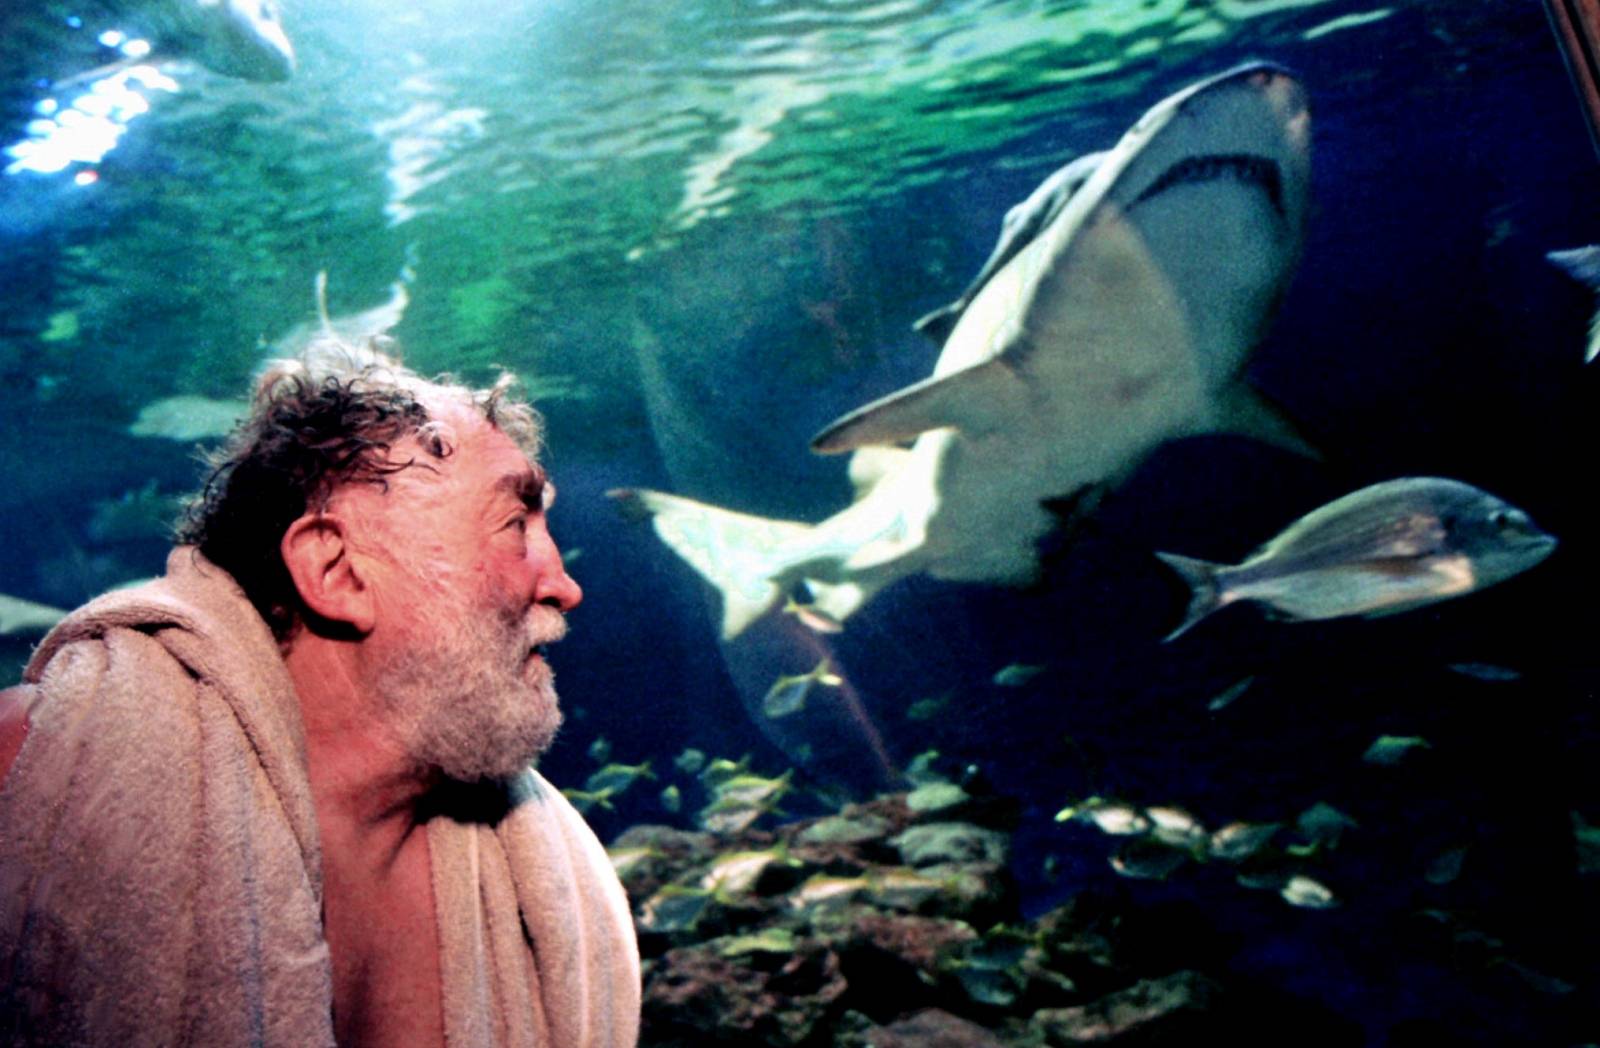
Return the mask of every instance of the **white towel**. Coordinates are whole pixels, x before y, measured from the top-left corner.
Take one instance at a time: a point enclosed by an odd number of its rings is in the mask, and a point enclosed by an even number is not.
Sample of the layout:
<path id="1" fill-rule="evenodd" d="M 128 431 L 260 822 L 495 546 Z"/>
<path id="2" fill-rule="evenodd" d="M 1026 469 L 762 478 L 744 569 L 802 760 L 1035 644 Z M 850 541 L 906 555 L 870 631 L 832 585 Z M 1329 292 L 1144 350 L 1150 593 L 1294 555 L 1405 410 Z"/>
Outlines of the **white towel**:
<path id="1" fill-rule="evenodd" d="M 46 637 L 23 674 L 33 691 L 28 737 L 0 793 L 0 1044 L 331 1046 L 331 968 L 321 924 L 321 860 L 297 698 L 271 632 L 231 579 L 190 548 L 178 548 L 161 580 L 101 597 L 71 615 Z M 637 1039 L 640 988 L 637 950 L 625 896 L 598 840 L 559 793 L 531 768 L 486 804 L 484 790 L 460 790 L 472 808 L 447 807 L 427 823 L 438 924 L 446 1038 L 451 1047 L 629 1048 Z"/>

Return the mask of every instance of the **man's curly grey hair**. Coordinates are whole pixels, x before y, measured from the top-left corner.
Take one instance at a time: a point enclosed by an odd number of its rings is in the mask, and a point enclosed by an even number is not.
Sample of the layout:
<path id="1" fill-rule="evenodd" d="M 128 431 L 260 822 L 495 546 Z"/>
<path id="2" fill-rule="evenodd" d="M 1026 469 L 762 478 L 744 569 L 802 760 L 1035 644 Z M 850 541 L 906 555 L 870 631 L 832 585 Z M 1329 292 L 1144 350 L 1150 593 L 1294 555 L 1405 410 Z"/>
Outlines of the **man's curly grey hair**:
<path id="1" fill-rule="evenodd" d="M 251 407 L 224 445 L 204 457 L 210 472 L 178 525 L 177 538 L 232 575 L 281 643 L 291 637 L 308 616 L 282 558 L 279 545 L 290 524 L 309 510 L 325 509 L 331 495 L 344 484 L 367 483 L 387 488 L 387 477 L 419 463 L 416 458 L 392 459 L 389 451 L 403 439 L 415 436 L 426 454 L 441 460 L 455 451 L 430 413 L 427 405 L 452 402 L 471 406 L 536 462 L 542 445 L 542 421 L 531 405 L 511 394 L 516 377 L 504 371 L 489 388 L 473 389 L 445 374 L 429 380 L 401 365 L 390 339 L 371 339 L 364 348 L 350 345 L 328 333 L 313 342 L 299 358 L 270 361 L 257 382 Z"/>

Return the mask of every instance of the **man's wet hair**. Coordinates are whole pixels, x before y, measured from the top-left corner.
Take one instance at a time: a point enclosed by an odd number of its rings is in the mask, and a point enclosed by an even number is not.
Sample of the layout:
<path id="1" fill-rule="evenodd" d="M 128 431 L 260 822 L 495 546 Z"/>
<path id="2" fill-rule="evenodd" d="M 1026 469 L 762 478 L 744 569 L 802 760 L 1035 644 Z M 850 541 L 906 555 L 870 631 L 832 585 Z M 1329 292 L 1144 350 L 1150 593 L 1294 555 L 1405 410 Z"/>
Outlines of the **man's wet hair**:
<path id="1" fill-rule="evenodd" d="M 235 579 L 280 642 L 287 641 L 309 616 L 281 556 L 280 543 L 290 524 L 310 509 L 323 510 L 336 490 L 351 483 L 368 483 L 387 489 L 387 477 L 419 463 L 418 458 L 391 459 L 392 446 L 413 435 L 433 459 L 445 459 L 455 450 L 428 410 L 427 402 L 470 405 L 536 462 L 542 440 L 542 420 L 530 404 L 514 396 L 515 376 L 504 372 L 487 388 L 472 388 L 445 374 L 429 380 L 401 365 L 391 339 L 376 340 L 356 348 L 328 335 L 312 343 L 298 359 L 270 361 L 257 384 L 250 411 L 222 446 L 202 456 L 209 471 L 201 489 L 187 506 L 175 534 L 180 543 L 193 546 Z"/>

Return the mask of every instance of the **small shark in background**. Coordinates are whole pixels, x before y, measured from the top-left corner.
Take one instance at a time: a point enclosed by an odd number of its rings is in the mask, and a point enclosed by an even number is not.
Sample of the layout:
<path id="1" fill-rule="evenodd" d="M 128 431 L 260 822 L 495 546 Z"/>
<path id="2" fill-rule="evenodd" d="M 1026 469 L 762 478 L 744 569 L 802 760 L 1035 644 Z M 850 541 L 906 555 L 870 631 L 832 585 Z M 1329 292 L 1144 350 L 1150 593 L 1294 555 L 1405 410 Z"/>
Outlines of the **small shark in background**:
<path id="1" fill-rule="evenodd" d="M 268 347 L 272 359 L 301 358 L 314 362 L 320 355 L 335 354 L 340 362 L 361 365 L 373 362 L 375 348 L 402 319 L 410 301 L 408 288 L 415 274 L 408 263 L 390 288 L 390 298 L 382 304 L 357 313 L 330 317 L 327 307 L 327 271 L 318 271 L 313 284 L 318 319 L 297 324 Z M 249 410 L 249 402 L 239 399 L 220 399 L 182 393 L 144 405 L 128 430 L 130 435 L 187 442 L 226 437 Z"/>
<path id="2" fill-rule="evenodd" d="M 1546 259 L 1600 296 L 1600 244 L 1572 249 L 1547 253 Z M 1600 353 L 1600 306 L 1591 319 L 1584 363 L 1592 362 Z"/>
<path id="3" fill-rule="evenodd" d="M 1392 614 L 1476 591 L 1529 569 L 1552 553 L 1558 541 L 1537 527 L 1525 512 L 1471 485 L 1445 478 L 1413 476 L 1375 484 L 1339 498 L 1303 516 L 1238 566 L 1226 566 L 1168 553 L 1156 554 L 1188 583 L 1194 593 L 1184 622 L 1165 639 L 1171 640 L 1214 611 L 1237 601 L 1258 601 L 1282 617 L 1303 620 Z"/>
<path id="4" fill-rule="evenodd" d="M 179 60 L 189 60 L 223 76 L 258 82 L 282 82 L 291 78 L 296 68 L 295 51 L 282 25 L 277 0 L 103 0 L 99 5 L 116 24 L 108 27 L 148 40 L 152 47 L 148 55 L 138 56 L 58 82 L 57 87 L 107 75 L 123 65 Z"/>
<path id="5" fill-rule="evenodd" d="M 955 302 L 917 322 L 944 346 L 931 377 L 849 413 L 824 429 L 811 444 L 820 453 L 854 452 L 850 472 L 859 497 L 851 506 L 816 525 L 751 516 L 643 488 L 613 491 L 624 507 L 650 515 L 657 535 L 722 593 L 724 638 L 734 638 L 801 582 L 819 612 L 840 623 L 886 585 L 919 571 L 948 580 L 1026 584 L 1038 575 L 1037 543 L 1060 522 L 1047 503 L 1088 495 L 1120 480 L 1163 441 L 1213 431 L 1239 431 L 1300 447 L 1289 428 L 1239 377 L 1287 286 L 1301 251 L 1308 192 L 1310 123 L 1304 89 L 1287 70 L 1258 62 L 1200 81 L 1157 103 L 1109 150 L 1082 158 L 1056 172 L 1005 218 L 998 244 L 974 282 Z"/>

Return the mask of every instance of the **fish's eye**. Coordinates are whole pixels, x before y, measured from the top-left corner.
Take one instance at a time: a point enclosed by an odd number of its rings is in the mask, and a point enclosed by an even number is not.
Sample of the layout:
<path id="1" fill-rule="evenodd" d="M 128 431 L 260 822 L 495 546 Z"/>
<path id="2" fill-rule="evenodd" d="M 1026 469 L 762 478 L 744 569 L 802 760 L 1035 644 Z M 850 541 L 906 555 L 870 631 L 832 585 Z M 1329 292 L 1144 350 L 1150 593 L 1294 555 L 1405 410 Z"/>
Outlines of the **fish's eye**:
<path id="1" fill-rule="evenodd" d="M 1501 533 L 1519 532 L 1525 530 L 1526 519 L 1524 515 L 1513 510 L 1499 509 L 1492 512 L 1489 516 L 1489 523 L 1497 531 Z"/>

